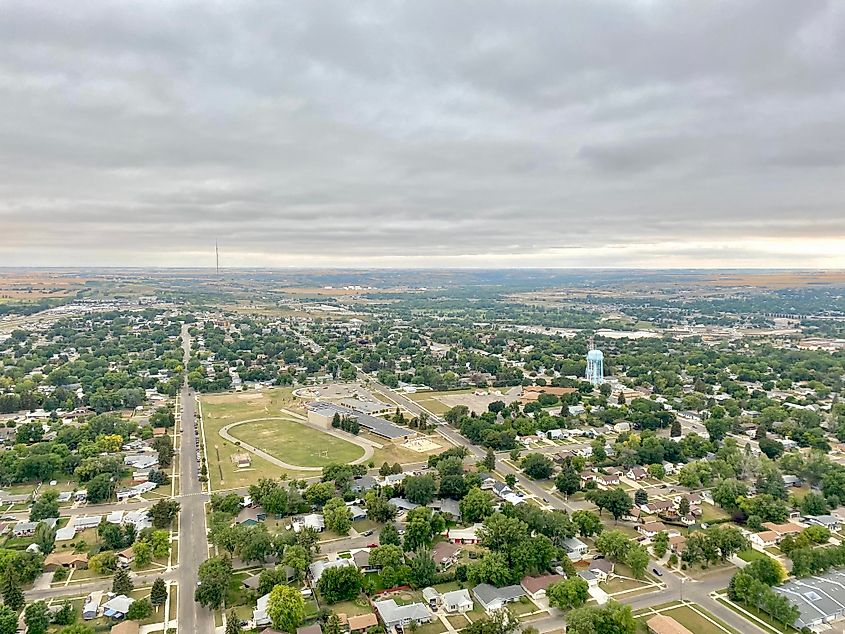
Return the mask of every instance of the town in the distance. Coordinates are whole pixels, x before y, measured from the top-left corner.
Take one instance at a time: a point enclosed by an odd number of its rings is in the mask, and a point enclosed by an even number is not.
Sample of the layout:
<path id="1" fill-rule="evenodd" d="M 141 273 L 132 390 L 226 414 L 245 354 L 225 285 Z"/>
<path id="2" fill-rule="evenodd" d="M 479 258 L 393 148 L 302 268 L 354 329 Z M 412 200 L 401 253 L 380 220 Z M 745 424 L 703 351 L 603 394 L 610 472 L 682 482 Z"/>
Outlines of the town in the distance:
<path id="1" fill-rule="evenodd" d="M 845 631 L 845 274 L 832 272 L 473 270 L 282 270 L 4 269 L 0 282 L 0 633 L 351 634 L 768 634 Z"/>

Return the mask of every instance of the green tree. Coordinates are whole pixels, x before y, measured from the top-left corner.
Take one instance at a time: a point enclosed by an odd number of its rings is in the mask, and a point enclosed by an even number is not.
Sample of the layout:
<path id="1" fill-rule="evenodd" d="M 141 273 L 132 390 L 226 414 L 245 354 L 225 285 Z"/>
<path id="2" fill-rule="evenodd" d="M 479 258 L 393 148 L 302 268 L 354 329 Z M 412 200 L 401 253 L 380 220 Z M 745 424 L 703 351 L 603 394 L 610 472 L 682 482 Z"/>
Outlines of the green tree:
<path id="1" fill-rule="evenodd" d="M 432 557 L 431 551 L 427 549 L 418 549 L 410 562 L 410 570 L 409 579 L 411 586 L 418 589 L 435 584 L 436 572 L 436 565 Z"/>
<path id="2" fill-rule="evenodd" d="M 112 592 L 118 595 L 129 595 L 134 590 L 134 586 L 127 569 L 119 568 L 115 573 L 113 579 Z"/>
<path id="3" fill-rule="evenodd" d="M 163 578 L 159 577 L 154 580 L 151 590 L 150 599 L 152 606 L 158 607 L 165 604 L 168 596 L 168 592 L 166 584 Z"/>
<path id="4" fill-rule="evenodd" d="M 347 535 L 352 524 L 352 515 L 342 498 L 336 497 L 328 501 L 323 508 L 323 514 L 326 528 L 340 535 Z"/>
<path id="5" fill-rule="evenodd" d="M 318 582 L 318 588 L 325 601 L 330 604 L 346 600 L 351 600 L 358 596 L 364 583 L 363 575 L 358 569 L 352 566 L 332 568 L 324 570 Z"/>
<path id="6" fill-rule="evenodd" d="M 25 606 L 25 599 L 19 583 L 17 574 L 12 565 L 7 566 L 3 576 L 2 591 L 3 598 L 5 605 L 9 607 L 17 613 Z"/>
<path id="7" fill-rule="evenodd" d="M 519 627 L 519 622 L 517 617 L 509 610 L 505 608 L 494 611 L 490 614 L 475 620 L 461 631 L 465 634 L 514 634 Z"/>
<path id="8" fill-rule="evenodd" d="M 587 605 L 571 610 L 567 616 L 567 634 L 636 634 L 636 623 L 632 615 L 630 606 L 625 606 L 611 600 L 602 607 Z"/>
<path id="9" fill-rule="evenodd" d="M 201 563 L 198 572 L 199 584 L 195 592 L 195 601 L 211 609 L 219 609 L 223 606 L 232 575 L 232 564 L 230 558 L 217 556 L 209 559 Z"/>
<path id="10" fill-rule="evenodd" d="M 77 614 L 73 606 L 69 601 L 65 600 L 59 610 L 54 617 L 54 623 L 61 625 L 71 625 L 77 620 Z"/>
<path id="11" fill-rule="evenodd" d="M 420 476 L 414 476 L 406 478 L 403 483 L 406 497 L 410 502 L 420 505 L 425 505 L 432 501 L 436 495 L 437 489 L 436 481 L 432 475 L 422 475 Z"/>
<path id="12" fill-rule="evenodd" d="M 461 517 L 464 522 L 471 523 L 480 522 L 493 513 L 493 502 L 492 497 L 488 492 L 484 491 L 477 487 L 473 487 L 460 502 L 460 507 Z"/>
<path id="13" fill-rule="evenodd" d="M 126 618 L 130 620 L 140 621 L 145 619 L 152 615 L 153 611 L 153 607 L 149 599 L 143 598 L 133 602 L 130 606 L 126 615 Z"/>
<path id="14" fill-rule="evenodd" d="M 550 605 L 566 610 L 584 605 L 589 597 L 589 584 L 579 576 L 575 576 L 549 586 L 547 593 Z"/>
<path id="15" fill-rule="evenodd" d="M 310 562 L 309 552 L 302 545 L 291 545 L 286 548 L 281 562 L 286 566 L 288 566 L 294 570 L 296 580 L 301 582 L 304 577 L 305 572 Z"/>
<path id="16" fill-rule="evenodd" d="M 496 461 L 495 454 L 492 448 L 488 448 L 486 451 L 485 457 L 481 465 L 489 472 L 495 471 Z"/>
<path id="17" fill-rule="evenodd" d="M 26 606 L 24 614 L 24 621 L 27 627 L 27 634 L 46 634 L 48 628 L 50 624 L 50 616 L 48 608 L 45 602 L 41 601 L 37 601 Z"/>
<path id="18" fill-rule="evenodd" d="M 7 605 L 0 605 L 0 634 L 17 634 L 18 614 Z"/>
<path id="19" fill-rule="evenodd" d="M 398 546 L 401 544 L 401 539 L 395 526 L 391 523 L 384 526 L 379 536 L 379 545 L 385 545 L 392 544 Z"/>
<path id="20" fill-rule="evenodd" d="M 537 480 L 547 479 L 552 475 L 553 469 L 553 463 L 550 458 L 540 453 L 531 453 L 524 458 L 521 463 L 522 470 L 531 478 Z"/>
<path id="21" fill-rule="evenodd" d="M 630 546 L 625 557 L 625 563 L 630 567 L 635 578 L 640 579 L 644 577 L 649 560 L 648 552 L 644 546 L 637 544 Z"/>
<path id="22" fill-rule="evenodd" d="M 227 615 L 226 621 L 225 634 L 240 634 L 242 630 L 240 626 L 240 618 L 237 613 L 233 608 Z"/>
<path id="23" fill-rule="evenodd" d="M 603 525 L 598 515 L 590 511 L 582 510 L 573 511 L 571 518 L 573 523 L 577 526 L 578 532 L 582 537 L 590 537 L 603 531 Z"/>
<path id="24" fill-rule="evenodd" d="M 336 613 L 332 612 L 329 616 L 323 629 L 323 634 L 342 634 L 342 629 L 340 619 Z"/>
<path id="25" fill-rule="evenodd" d="M 286 585 L 277 585 L 269 594 L 267 613 L 276 629 L 294 634 L 305 618 L 305 603 L 303 597 L 297 589 Z"/>
<path id="26" fill-rule="evenodd" d="M 173 521 L 179 513 L 180 505 L 178 501 L 171 499 L 162 499 L 157 502 L 151 507 L 148 512 L 154 527 L 160 529 L 167 529 L 171 527 Z"/>
<path id="27" fill-rule="evenodd" d="M 95 634 L 95 631 L 92 627 L 85 624 L 72 624 L 62 628 L 59 634 Z"/>
<path id="28" fill-rule="evenodd" d="M 652 550 L 657 558 L 661 558 L 664 556 L 668 549 L 669 540 L 667 532 L 661 531 L 656 535 L 652 541 Z"/>
<path id="29" fill-rule="evenodd" d="M 58 492 L 53 490 L 49 490 L 42 494 L 32 505 L 30 512 L 30 521 L 35 522 L 49 518 L 59 517 Z"/>
<path id="30" fill-rule="evenodd" d="M 138 569 L 146 568 L 152 561 L 152 548 L 148 542 L 144 541 L 138 541 L 133 545 L 132 549 L 134 556 L 134 566 Z"/>

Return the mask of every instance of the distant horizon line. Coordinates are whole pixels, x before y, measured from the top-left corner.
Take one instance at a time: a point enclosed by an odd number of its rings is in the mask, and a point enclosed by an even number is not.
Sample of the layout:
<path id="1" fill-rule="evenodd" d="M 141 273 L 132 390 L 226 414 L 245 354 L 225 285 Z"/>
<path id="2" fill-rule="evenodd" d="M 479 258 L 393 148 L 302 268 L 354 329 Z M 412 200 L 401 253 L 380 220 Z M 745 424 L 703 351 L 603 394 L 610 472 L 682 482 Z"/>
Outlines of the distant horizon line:
<path id="1" fill-rule="evenodd" d="M 487 267 L 483 266 L 435 266 L 425 267 L 367 266 L 244 266 L 220 267 L 219 271 L 280 270 L 310 270 L 314 271 L 325 270 L 356 270 L 360 271 L 373 270 L 425 271 L 432 270 L 446 271 L 450 270 L 467 271 L 477 270 L 554 271 L 723 271 L 766 271 L 777 272 L 781 271 L 800 272 L 845 272 L 845 268 L 829 267 L 820 268 L 808 267 L 636 267 L 614 266 L 592 267 L 586 266 L 564 267 L 550 266 L 546 267 L 526 266 Z M 132 265 L 57 265 L 49 266 L 27 265 L 0 265 L 0 271 L 15 270 L 89 270 L 93 269 L 112 270 L 193 270 L 216 271 L 216 266 L 190 266 Z"/>

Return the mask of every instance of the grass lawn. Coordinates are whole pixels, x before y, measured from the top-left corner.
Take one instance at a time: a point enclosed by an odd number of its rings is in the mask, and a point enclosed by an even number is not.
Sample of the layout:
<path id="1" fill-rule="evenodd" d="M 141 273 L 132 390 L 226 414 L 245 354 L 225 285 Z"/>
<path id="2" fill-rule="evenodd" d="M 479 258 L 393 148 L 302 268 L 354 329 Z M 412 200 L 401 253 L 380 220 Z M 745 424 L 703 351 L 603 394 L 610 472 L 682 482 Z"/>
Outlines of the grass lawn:
<path id="1" fill-rule="evenodd" d="M 749 563 L 759 559 L 765 559 L 769 557 L 761 552 L 757 550 L 752 548 L 747 549 L 739 552 L 737 556 L 744 561 L 749 562 Z"/>
<path id="2" fill-rule="evenodd" d="M 372 613 L 372 611 L 364 598 L 359 598 L 353 601 L 344 601 L 328 605 L 333 612 L 338 613 L 344 613 L 348 616 L 355 616 Z"/>
<path id="3" fill-rule="evenodd" d="M 290 464 L 307 467 L 320 467 L 336 463 L 349 463 L 364 456 L 364 449 L 352 443 L 312 428 L 290 419 L 274 418 L 269 420 L 262 420 L 248 423 L 234 427 L 229 432 L 232 436 L 264 451 L 273 456 Z"/>
<path id="4" fill-rule="evenodd" d="M 702 513 L 701 517 L 699 521 L 706 523 L 722 520 L 729 519 L 730 515 L 720 508 L 716 506 L 706 503 L 701 503 L 700 506 Z"/>
<path id="5" fill-rule="evenodd" d="M 231 460 L 231 456 L 242 451 L 238 446 L 223 439 L 218 432 L 223 426 L 242 420 L 280 415 L 283 408 L 298 412 L 302 411 L 301 403 L 292 396 L 290 388 L 278 388 L 257 392 L 204 395 L 201 400 L 205 435 L 204 440 L 207 452 L 209 477 L 213 489 L 245 487 L 257 483 L 261 477 L 278 477 L 285 474 L 292 478 L 308 477 L 314 473 L 284 470 L 257 456 L 251 455 L 252 463 L 250 469 L 236 470 Z"/>
<path id="6" fill-rule="evenodd" d="M 692 607 L 687 605 L 683 605 L 672 609 L 660 612 L 660 614 L 671 617 L 696 634 L 739 634 L 736 630 L 727 625 L 699 606 Z M 638 618 L 638 632 L 648 632 L 644 623 L 654 614 L 647 612 Z"/>

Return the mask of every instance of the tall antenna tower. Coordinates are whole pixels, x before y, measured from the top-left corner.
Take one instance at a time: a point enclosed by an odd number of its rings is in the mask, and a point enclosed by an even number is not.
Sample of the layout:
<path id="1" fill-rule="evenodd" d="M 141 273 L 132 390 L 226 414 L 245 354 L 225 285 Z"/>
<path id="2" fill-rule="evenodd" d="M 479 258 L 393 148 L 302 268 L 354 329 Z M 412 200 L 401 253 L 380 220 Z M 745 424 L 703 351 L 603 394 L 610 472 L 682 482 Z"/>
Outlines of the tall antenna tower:
<path id="1" fill-rule="evenodd" d="M 219 264 L 219 253 L 218 244 L 216 240 L 215 242 L 215 246 L 216 266 L 216 271 L 218 278 L 220 273 Z"/>

